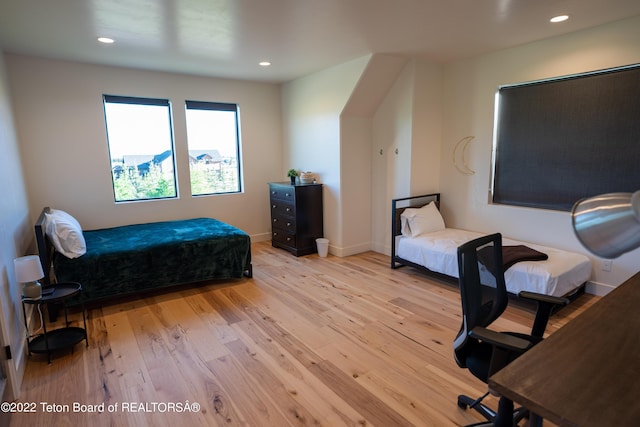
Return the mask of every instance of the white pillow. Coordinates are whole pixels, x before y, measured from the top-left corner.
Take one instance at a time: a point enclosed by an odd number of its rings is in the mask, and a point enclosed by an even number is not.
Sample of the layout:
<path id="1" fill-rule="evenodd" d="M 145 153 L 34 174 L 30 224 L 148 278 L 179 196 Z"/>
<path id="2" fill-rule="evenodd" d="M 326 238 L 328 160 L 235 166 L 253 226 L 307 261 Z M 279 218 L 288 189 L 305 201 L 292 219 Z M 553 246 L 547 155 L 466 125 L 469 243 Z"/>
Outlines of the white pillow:
<path id="1" fill-rule="evenodd" d="M 420 208 L 411 208 L 405 209 L 401 215 L 401 231 L 404 236 L 416 237 L 422 234 L 436 231 L 445 230 L 445 225 L 441 215 L 435 203 L 431 202 Z"/>
<path id="2" fill-rule="evenodd" d="M 400 217 L 401 221 L 401 233 L 402 235 L 407 237 L 411 237 L 411 231 L 409 223 L 409 219 L 414 217 L 415 213 L 413 212 L 418 209 L 412 208 L 406 208 L 402 213 Z"/>
<path id="3" fill-rule="evenodd" d="M 45 231 L 57 251 L 69 258 L 76 258 L 86 254 L 86 243 L 83 235 L 81 226 L 77 220 L 69 214 L 62 210 L 50 209 L 49 213 L 45 213 L 46 221 Z"/>

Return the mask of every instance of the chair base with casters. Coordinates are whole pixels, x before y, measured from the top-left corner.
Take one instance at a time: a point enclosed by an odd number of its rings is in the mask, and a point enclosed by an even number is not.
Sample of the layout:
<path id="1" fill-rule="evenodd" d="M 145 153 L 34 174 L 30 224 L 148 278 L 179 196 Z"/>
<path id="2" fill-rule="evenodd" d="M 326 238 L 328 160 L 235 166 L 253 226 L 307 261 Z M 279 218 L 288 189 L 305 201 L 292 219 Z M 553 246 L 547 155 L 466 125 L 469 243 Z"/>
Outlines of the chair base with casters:
<path id="1" fill-rule="evenodd" d="M 475 410 L 481 414 L 487 421 L 468 425 L 465 427 L 479 427 L 486 426 L 488 427 L 504 425 L 515 426 L 523 419 L 529 417 L 529 411 L 523 407 L 514 408 L 513 402 L 507 399 L 500 398 L 498 406 L 500 407 L 497 412 L 486 406 L 480 402 L 491 393 L 489 391 L 482 396 L 476 399 L 470 397 L 465 395 L 459 395 L 457 404 L 460 408 L 465 409 L 470 408 Z M 498 419 L 498 414 L 513 414 L 505 419 Z"/>

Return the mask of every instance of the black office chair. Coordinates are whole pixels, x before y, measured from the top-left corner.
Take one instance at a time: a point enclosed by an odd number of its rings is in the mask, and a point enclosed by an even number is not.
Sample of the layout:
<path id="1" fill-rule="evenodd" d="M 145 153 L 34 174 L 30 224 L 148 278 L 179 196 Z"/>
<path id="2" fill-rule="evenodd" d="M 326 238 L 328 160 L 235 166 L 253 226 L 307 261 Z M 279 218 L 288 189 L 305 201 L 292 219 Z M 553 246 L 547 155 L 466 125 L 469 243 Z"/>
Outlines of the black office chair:
<path id="1" fill-rule="evenodd" d="M 496 332 L 486 328 L 503 313 L 509 303 L 504 277 L 501 234 L 497 233 L 469 241 L 458 248 L 459 283 L 461 295 L 463 319 L 461 328 L 454 341 L 454 353 L 456 362 L 461 367 L 467 369 L 475 376 L 487 384 L 488 378 L 536 344 L 541 341 L 550 315 L 553 309 L 568 303 L 567 299 L 521 291 L 519 297 L 533 300 L 538 303 L 534 324 L 530 335 L 507 332 Z M 477 399 L 462 395 L 458 396 L 458 406 L 464 409 L 473 408 L 485 417 L 487 421 L 473 426 L 513 426 L 529 414 L 525 408 L 514 409 L 514 402 L 500 396 L 497 412 L 480 403 L 491 392 L 489 391 Z"/>

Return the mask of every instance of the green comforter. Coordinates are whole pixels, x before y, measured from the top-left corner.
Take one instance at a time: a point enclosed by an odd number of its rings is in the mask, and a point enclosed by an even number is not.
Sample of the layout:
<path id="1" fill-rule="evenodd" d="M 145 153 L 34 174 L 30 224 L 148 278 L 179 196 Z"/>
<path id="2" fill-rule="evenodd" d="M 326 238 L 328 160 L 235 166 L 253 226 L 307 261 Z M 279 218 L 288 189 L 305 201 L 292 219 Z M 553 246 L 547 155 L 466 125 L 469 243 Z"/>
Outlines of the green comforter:
<path id="1" fill-rule="evenodd" d="M 92 301 L 175 285 L 197 282 L 212 279 L 240 278 L 250 266 L 250 238 L 244 231 L 223 222 L 209 218 L 195 219 L 131 225 L 98 230 L 84 231 L 87 249 L 86 255 L 71 260 L 58 253 L 54 254 L 54 271 L 58 282 L 78 282 L 82 284 L 84 301 Z"/>

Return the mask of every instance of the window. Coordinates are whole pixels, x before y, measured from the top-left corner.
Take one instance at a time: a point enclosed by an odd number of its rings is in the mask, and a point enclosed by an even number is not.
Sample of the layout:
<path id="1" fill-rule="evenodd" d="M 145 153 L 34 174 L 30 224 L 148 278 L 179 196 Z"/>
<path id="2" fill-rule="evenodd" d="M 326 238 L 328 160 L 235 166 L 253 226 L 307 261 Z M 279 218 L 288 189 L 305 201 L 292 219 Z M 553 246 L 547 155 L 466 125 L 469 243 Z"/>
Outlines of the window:
<path id="1" fill-rule="evenodd" d="M 533 82 L 501 86 L 497 95 L 493 196 L 493 203 L 567 211 L 580 199 L 613 192 L 633 192 L 640 188 L 640 169 L 637 161 L 640 157 L 640 65 L 633 65 Z"/>
<path id="2" fill-rule="evenodd" d="M 169 101 L 165 99 L 140 98 L 104 95 L 103 99 L 113 185 L 116 202 L 169 198 L 177 197 L 170 105 Z"/>
<path id="3" fill-rule="evenodd" d="M 240 151 L 238 117 L 238 106 L 235 104 L 192 101 L 186 101 L 186 121 L 192 195 L 202 195 L 241 192 Z"/>

